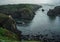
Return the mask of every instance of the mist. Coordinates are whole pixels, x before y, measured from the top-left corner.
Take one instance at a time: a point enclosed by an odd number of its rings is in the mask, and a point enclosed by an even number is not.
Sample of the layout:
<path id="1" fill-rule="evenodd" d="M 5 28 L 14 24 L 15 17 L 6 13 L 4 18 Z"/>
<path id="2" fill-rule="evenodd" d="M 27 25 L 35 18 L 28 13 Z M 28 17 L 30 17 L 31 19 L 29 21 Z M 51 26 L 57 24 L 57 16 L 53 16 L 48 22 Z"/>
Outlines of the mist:
<path id="1" fill-rule="evenodd" d="M 19 4 L 24 3 L 35 4 L 42 4 L 40 3 L 47 4 L 60 4 L 60 0 L 0 0 L 0 5 L 7 4 Z"/>

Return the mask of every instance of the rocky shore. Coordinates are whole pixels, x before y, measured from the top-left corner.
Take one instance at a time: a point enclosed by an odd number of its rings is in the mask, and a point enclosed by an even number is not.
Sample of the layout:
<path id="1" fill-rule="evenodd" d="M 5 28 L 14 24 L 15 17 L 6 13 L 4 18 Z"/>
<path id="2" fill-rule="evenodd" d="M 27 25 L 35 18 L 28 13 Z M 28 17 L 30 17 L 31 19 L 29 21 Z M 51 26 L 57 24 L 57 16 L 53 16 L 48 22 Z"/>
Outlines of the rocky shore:
<path id="1" fill-rule="evenodd" d="M 17 23 L 22 24 L 24 22 L 25 23 L 29 22 L 34 18 L 35 12 L 36 11 L 40 8 L 43 7 L 38 5 L 25 4 L 17 4 L 19 5 L 13 4 L 15 5 L 1 5 L 0 8 L 0 27 L 4 28 L 2 29 L 7 29 L 7 30 L 12 32 L 16 34 L 19 40 L 21 40 L 21 34 L 22 32 L 21 31 L 17 29 L 16 25 Z M 17 22 L 18 21 L 20 22 Z"/>

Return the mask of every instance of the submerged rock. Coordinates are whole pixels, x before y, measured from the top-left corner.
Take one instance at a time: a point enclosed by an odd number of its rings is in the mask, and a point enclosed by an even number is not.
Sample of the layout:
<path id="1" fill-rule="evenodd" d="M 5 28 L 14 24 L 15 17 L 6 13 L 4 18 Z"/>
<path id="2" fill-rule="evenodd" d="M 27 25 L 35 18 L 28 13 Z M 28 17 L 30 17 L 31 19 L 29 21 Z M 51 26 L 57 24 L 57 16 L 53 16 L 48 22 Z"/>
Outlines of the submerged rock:
<path id="1" fill-rule="evenodd" d="M 60 6 L 56 6 L 54 9 L 50 9 L 47 13 L 48 16 L 60 16 Z"/>

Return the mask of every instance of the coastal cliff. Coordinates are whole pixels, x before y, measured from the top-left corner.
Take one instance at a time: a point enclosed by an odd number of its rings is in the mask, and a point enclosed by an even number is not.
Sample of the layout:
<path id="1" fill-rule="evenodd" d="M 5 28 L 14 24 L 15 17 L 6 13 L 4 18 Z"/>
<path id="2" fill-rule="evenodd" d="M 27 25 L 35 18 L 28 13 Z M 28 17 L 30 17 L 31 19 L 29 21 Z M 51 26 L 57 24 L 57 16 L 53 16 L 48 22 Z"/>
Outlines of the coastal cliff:
<path id="1" fill-rule="evenodd" d="M 50 9 L 47 13 L 48 16 L 60 16 L 60 6 L 56 6 L 54 9 Z"/>
<path id="2" fill-rule="evenodd" d="M 29 22 L 30 21 L 33 19 L 36 11 L 38 10 L 39 8 L 41 8 L 42 6 L 39 6 L 39 5 L 31 5 L 31 4 L 14 4 L 14 5 L 0 5 L 0 27 L 2 29 L 2 31 L 6 30 L 6 33 L 3 32 L 6 35 L 10 37 L 9 34 L 12 35 L 12 37 L 11 38 L 14 38 L 13 36 L 15 36 L 15 33 L 17 37 L 15 37 L 16 39 L 21 40 L 21 34 L 22 32 L 21 31 L 17 29 L 16 25 L 18 23 L 22 24 L 22 23 L 20 23 L 20 21 L 26 22 L 25 23 Z M 19 22 L 16 21 L 19 21 Z M 7 33 L 7 32 L 9 32 Z M 8 34 L 8 33 L 10 33 Z M 1 27 L 2 27 L 2 28 Z M 0 31 L 1 32 L 1 31 Z M 14 35 L 13 34 L 14 34 Z M 2 37 L 3 37 L 3 36 Z"/>

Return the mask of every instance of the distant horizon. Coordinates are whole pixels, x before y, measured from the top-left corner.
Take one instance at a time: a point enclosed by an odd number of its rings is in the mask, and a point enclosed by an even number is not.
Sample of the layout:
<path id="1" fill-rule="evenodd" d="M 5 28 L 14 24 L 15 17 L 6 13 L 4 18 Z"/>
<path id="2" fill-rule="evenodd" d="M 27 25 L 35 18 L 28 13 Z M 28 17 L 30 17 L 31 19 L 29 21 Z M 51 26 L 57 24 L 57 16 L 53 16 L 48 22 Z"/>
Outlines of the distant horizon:
<path id="1" fill-rule="evenodd" d="M 11 4 L 53 4 L 51 5 L 56 4 L 60 4 L 60 0 L 55 1 L 57 0 L 0 0 L 0 5 L 4 5 Z"/>
<path id="2" fill-rule="evenodd" d="M 33 3 L 36 5 L 44 5 L 55 6 L 60 6 L 60 4 L 53 4 L 43 3 L 37 4 Z M 23 4 L 34 4 L 32 3 L 15 3 L 17 4 L 13 3 L 15 4 L 0 4 L 1 5 L 12 5 Z"/>

